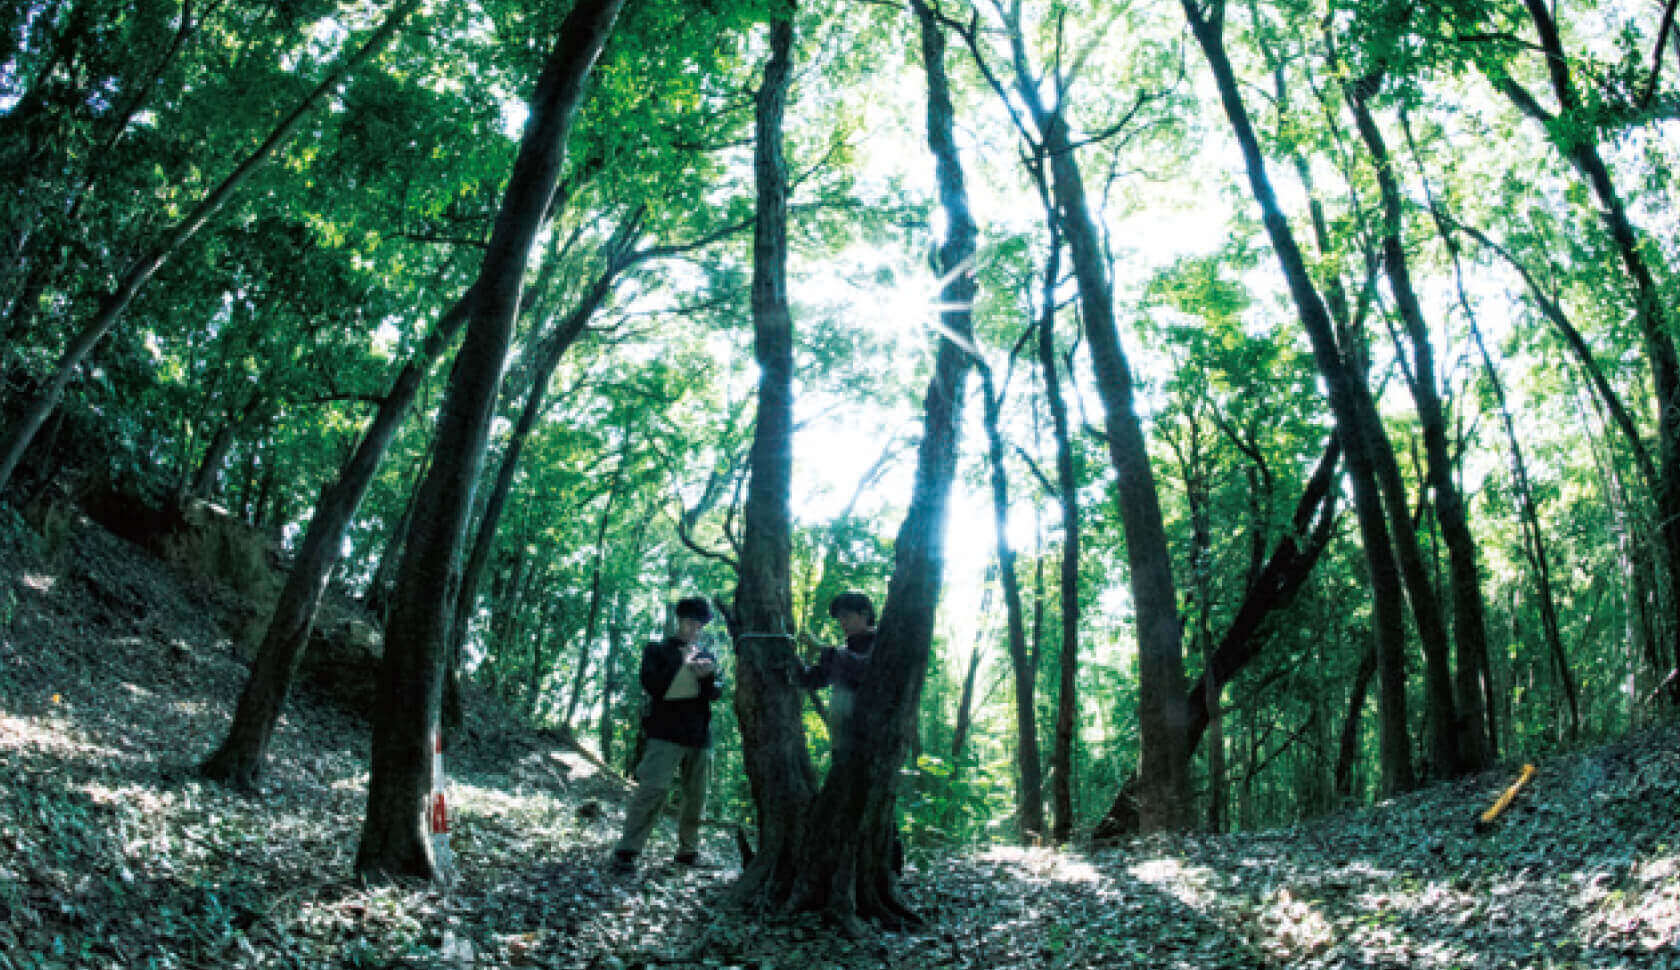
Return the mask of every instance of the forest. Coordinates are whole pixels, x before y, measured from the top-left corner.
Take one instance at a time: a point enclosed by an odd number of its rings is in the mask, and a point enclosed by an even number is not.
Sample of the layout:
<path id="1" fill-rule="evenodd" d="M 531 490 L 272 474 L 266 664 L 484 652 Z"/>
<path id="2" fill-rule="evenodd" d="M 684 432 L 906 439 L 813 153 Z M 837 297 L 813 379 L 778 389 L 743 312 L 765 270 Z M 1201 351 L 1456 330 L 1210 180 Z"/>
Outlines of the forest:
<path id="1" fill-rule="evenodd" d="M 524 848 L 481 843 L 534 781 L 525 758 L 575 787 L 545 878 L 593 901 L 667 875 L 663 822 L 642 860 L 616 806 L 654 773 L 667 680 L 648 681 L 657 651 L 698 672 L 709 775 L 685 768 L 677 862 L 705 860 L 679 892 L 768 920 L 812 920 L 859 965 L 1297 965 L 1671 966 L 1680 929 L 1674 718 L 1680 699 L 1680 230 L 1680 33 L 1672 0 L 642 0 L 18 0 L 0 20 L 0 761 L 13 776 L 0 818 L 105 818 L 48 734 L 92 738 L 155 718 L 147 798 L 201 800 L 248 828 L 241 866 L 332 763 L 330 880 L 353 880 L 362 921 L 403 892 L 495 900 Z M 1339 924 L 1304 944 L 1297 890 L 1268 888 L 1227 950 L 1121 951 L 1055 916 L 1027 949 L 963 957 L 950 907 L 1103 858 L 1130 872 L 1233 878 L 1267 853 L 1333 880 L 1337 824 L 1378 843 L 1395 817 L 1429 872 L 1524 873 L 1548 852 L 1533 827 L 1579 803 L 1616 837 L 1552 833 L 1593 895 L 1541 928 L 1569 925 L 1556 960 L 1506 952 L 1526 931 L 1506 921 L 1502 943 L 1380 957 Z M 131 965 L 43 875 L 20 836 L 0 861 L 0 966 Z M 250 943 L 278 902 L 192 950 L 153 938 L 160 965 L 315 965 Z M 707 923 L 672 957 L 603 944 L 580 966 L 771 961 Z M 543 962 L 525 948 L 427 924 L 439 965 Z M 341 963 L 394 966 L 419 942 L 386 928 Z M 852 645 L 842 593 L 868 596 L 869 647 Z M 1215 927 L 1212 887 L 1168 902 Z M 949 942 L 938 961 L 886 932 Z M 862 648 L 856 681 L 823 679 Z M 447 790 L 458 845 L 437 838 Z M 76 918 L 91 951 L 63 951 Z"/>

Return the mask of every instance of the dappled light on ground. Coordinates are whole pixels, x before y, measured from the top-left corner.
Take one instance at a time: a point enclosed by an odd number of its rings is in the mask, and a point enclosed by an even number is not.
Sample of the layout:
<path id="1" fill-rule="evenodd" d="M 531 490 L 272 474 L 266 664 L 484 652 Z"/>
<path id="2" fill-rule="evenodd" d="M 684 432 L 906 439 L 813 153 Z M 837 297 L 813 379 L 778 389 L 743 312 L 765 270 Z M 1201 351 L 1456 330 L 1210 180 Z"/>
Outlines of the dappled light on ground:
<path id="1" fill-rule="evenodd" d="M 848 940 L 815 917 L 749 916 L 720 908 L 739 861 L 727 827 L 704 829 L 705 869 L 675 866 L 672 825 L 661 825 L 634 876 L 610 875 L 604 862 L 621 822 L 627 783 L 486 707 L 474 708 L 466 735 L 445 755 L 458 879 L 447 888 L 362 887 L 349 877 L 366 788 L 366 724 L 304 689 L 280 726 L 259 795 L 247 797 L 198 780 L 192 769 L 222 730 L 244 673 L 201 610 L 167 576 L 147 576 L 154 614 L 101 613 L 60 586 L 27 603 L 20 623 L 41 637 L 0 658 L 0 936 L 0 952 L 12 967 L 255 966 L 566 967 L 919 967 L 1378 968 L 1674 967 L 1680 921 L 1680 732 L 1673 727 L 1543 764 L 1533 790 L 1489 833 L 1472 832 L 1472 818 L 1510 779 L 1501 771 L 1284 830 L 1223 836 L 1152 837 L 1087 853 L 1000 845 L 951 854 L 912 847 L 905 894 L 929 921 L 925 931 Z"/>

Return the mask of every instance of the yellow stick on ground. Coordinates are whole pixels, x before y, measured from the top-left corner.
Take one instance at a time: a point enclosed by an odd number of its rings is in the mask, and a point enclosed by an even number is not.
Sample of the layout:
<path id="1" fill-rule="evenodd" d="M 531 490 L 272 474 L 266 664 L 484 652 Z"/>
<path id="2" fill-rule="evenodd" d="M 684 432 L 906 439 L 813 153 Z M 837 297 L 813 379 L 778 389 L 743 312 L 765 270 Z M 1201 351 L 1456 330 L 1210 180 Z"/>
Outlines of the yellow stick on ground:
<path id="1" fill-rule="evenodd" d="M 1490 808 L 1483 812 L 1479 818 L 1478 826 L 1486 826 L 1493 822 L 1506 810 L 1517 795 L 1532 778 L 1536 772 L 1534 764 L 1525 764 L 1515 782 L 1506 789 Z"/>

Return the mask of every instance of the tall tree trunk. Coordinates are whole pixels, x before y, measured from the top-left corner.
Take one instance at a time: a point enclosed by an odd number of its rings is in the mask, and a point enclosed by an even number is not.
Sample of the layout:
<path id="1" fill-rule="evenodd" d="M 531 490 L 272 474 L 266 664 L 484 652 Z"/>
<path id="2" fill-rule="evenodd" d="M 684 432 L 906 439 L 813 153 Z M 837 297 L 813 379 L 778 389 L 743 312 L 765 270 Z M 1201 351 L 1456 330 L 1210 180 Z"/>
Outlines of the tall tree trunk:
<path id="1" fill-rule="evenodd" d="M 440 355 L 467 318 L 474 297 L 471 290 L 436 323 L 420 351 L 399 372 L 348 462 L 334 481 L 324 489 L 275 605 L 224 741 L 199 767 L 204 776 L 243 789 L 254 788 L 264 765 L 266 749 L 307 646 L 331 570 L 341 555 L 344 537 L 416 395 L 435 358 Z"/>
<path id="2" fill-rule="evenodd" d="M 982 655 L 981 644 L 981 634 L 977 633 L 975 645 L 971 651 L 964 679 L 953 730 L 950 750 L 954 771 L 960 761 L 972 728 L 972 719 L 977 673 Z"/>
<path id="3" fill-rule="evenodd" d="M 1493 393 L 1510 456 L 1510 470 L 1522 534 L 1524 554 L 1534 574 L 1538 589 L 1544 629 L 1550 646 L 1561 656 L 1562 647 L 1548 558 L 1535 495 L 1528 473 L 1527 465 L 1500 375 L 1479 326 L 1476 312 L 1466 289 L 1459 245 L 1451 230 L 1451 226 L 1430 192 L 1431 211 L 1440 236 L 1452 260 L 1459 305 L 1465 313 L 1469 331 L 1483 366 L 1483 372 Z M 1490 658 L 1484 657 L 1482 676 L 1483 705 L 1486 718 L 1486 742 L 1489 759 L 1497 760 L 1499 751 L 1498 714 Z"/>
<path id="4" fill-rule="evenodd" d="M 1599 212 L 1632 285 L 1637 318 L 1644 341 L 1656 399 L 1660 471 L 1656 502 L 1670 589 L 1668 609 L 1671 659 L 1680 668 L 1680 352 L 1676 348 L 1664 300 L 1644 246 L 1598 148 L 1595 125 L 1583 113 L 1583 102 L 1577 91 L 1551 8 L 1542 0 L 1522 0 L 1536 29 L 1550 81 L 1560 110 L 1555 116 L 1544 110 L 1526 89 L 1507 76 L 1496 77 L 1496 85 L 1523 112 L 1544 125 L 1556 145 L 1587 183 L 1599 203 Z M 1680 679 L 1674 680 L 1668 697 L 1680 704 Z"/>
<path id="5" fill-rule="evenodd" d="M 1405 637 L 1401 585 L 1370 448 L 1360 411 L 1362 386 L 1341 357 L 1329 313 L 1306 268 L 1305 262 L 1273 189 L 1261 150 L 1223 43 L 1223 0 L 1218 0 L 1205 15 L 1193 0 L 1181 0 L 1187 19 L 1213 71 L 1222 102 L 1242 152 L 1250 185 L 1313 350 L 1320 374 L 1324 378 L 1355 497 L 1355 506 L 1372 585 L 1373 623 L 1379 661 L 1383 778 L 1386 791 L 1407 791 L 1416 785 L 1411 766 L 1405 700 Z"/>
<path id="6" fill-rule="evenodd" d="M 1481 686 L 1487 662 L 1485 607 L 1482 597 L 1478 556 L 1464 501 L 1453 477 L 1453 462 L 1448 444 L 1445 408 L 1436 384 L 1434 351 L 1422 307 L 1411 281 L 1409 262 L 1402 240 L 1402 199 L 1387 147 L 1366 100 L 1382 81 L 1368 77 L 1345 87 L 1347 100 L 1377 176 L 1382 207 L 1381 243 L 1384 267 L 1412 350 L 1409 383 L 1421 426 L 1426 459 L 1425 470 L 1441 534 L 1448 551 L 1454 620 L 1452 630 L 1456 649 L 1455 720 L 1434 724 L 1437 732 L 1456 731 L 1451 745 L 1438 735 L 1434 748 L 1437 771 L 1447 775 L 1481 770 L 1491 762 Z M 1436 711 L 1440 677 L 1431 681 L 1431 709 L 1436 718 L 1446 717 L 1449 711 Z"/>
<path id="7" fill-rule="evenodd" d="M 30 442 L 53 411 L 83 360 L 119 319 L 148 281 L 234 194 L 267 159 L 300 126 L 316 103 L 342 83 L 349 73 L 385 45 L 420 0 L 400 0 L 385 20 L 353 54 L 343 60 L 278 124 L 268 137 L 186 216 L 125 270 L 116 288 L 102 298 L 97 310 L 59 359 L 52 377 L 0 440 L 0 491 L 4 490 Z"/>
<path id="8" fill-rule="evenodd" d="M 899 768 L 912 746 L 932 644 L 934 616 L 943 586 L 945 524 L 960 440 L 962 403 L 972 347 L 973 262 L 978 232 L 970 211 L 961 162 L 953 137 L 953 112 L 944 65 L 945 38 L 936 16 L 924 0 L 910 0 L 920 24 L 923 59 L 928 78 L 927 139 L 935 159 L 940 203 L 946 217 L 946 235 L 935 253 L 935 267 L 942 277 L 939 348 L 925 402 L 924 435 L 918 450 L 915 481 L 909 509 L 897 535 L 893 570 L 866 679 L 858 690 L 857 709 L 872 716 L 850 718 L 848 728 L 855 734 L 833 765 L 808 815 L 792 905 L 824 908 L 854 932 L 859 931 L 858 917 L 878 917 L 891 926 L 920 921 L 899 898 L 891 856 L 896 830 L 894 811 Z"/>
<path id="9" fill-rule="evenodd" d="M 1058 372 L 1054 328 L 1056 301 L 1055 291 L 1060 275 L 1061 232 L 1052 218 L 1050 225 L 1050 252 L 1044 274 L 1037 337 L 1038 358 L 1052 420 L 1057 458 L 1057 499 L 1061 514 L 1063 537 L 1059 574 L 1061 643 L 1059 652 L 1057 709 L 1050 765 L 1053 813 L 1052 842 L 1064 845 L 1072 836 L 1074 814 L 1072 780 L 1074 736 L 1077 718 L 1077 684 L 1080 611 L 1079 582 L 1081 539 L 1077 493 L 1079 484 L 1073 456 L 1069 418 Z"/>
<path id="10" fill-rule="evenodd" d="M 624 636 L 628 620 L 627 589 L 621 586 L 616 592 L 608 632 L 608 649 L 603 677 L 602 702 L 597 728 L 600 757 L 604 763 L 610 764 L 618 715 L 613 706 L 617 699 L 617 689 L 621 680 L 624 649 Z M 635 560 L 640 561 L 640 536 L 638 536 Z"/>
<path id="11" fill-rule="evenodd" d="M 735 708 L 742 739 L 742 749 L 759 825 L 759 848 L 731 891 L 737 900 L 781 897 L 796 874 L 800 826 L 816 789 L 815 770 L 808 754 L 802 720 L 803 694 L 794 685 L 799 662 L 794 652 L 791 592 L 791 493 L 793 413 L 793 337 L 786 282 L 787 177 L 782 128 L 792 71 L 794 2 L 776 3 L 770 22 L 770 54 L 756 98 L 755 184 L 757 193 L 753 248 L 752 315 L 760 377 L 734 617 L 737 664 Z"/>
<path id="12" fill-rule="evenodd" d="M 1116 496 L 1124 533 L 1138 634 L 1140 813 L 1145 830 L 1185 828 L 1189 820 L 1189 789 L 1185 750 L 1184 672 L 1177 600 L 1161 509 L 1141 422 L 1135 409 L 1133 378 L 1114 317 L 1112 292 L 1102 240 L 1089 206 L 1063 104 L 1048 108 L 1029 64 L 1016 9 L 1008 26 L 1016 90 L 1038 129 L 1041 151 L 1049 157 L 1053 195 L 1061 227 L 1073 263 L 1091 358 L 1104 411 L 1109 455 L 1118 477 Z"/>
<path id="13" fill-rule="evenodd" d="M 1212 555 L 1210 492 L 1204 456 L 1200 423 L 1196 411 L 1198 404 L 1192 403 L 1186 412 L 1187 440 L 1179 452 L 1186 499 L 1189 508 L 1192 526 L 1189 562 L 1193 597 L 1194 647 L 1203 660 L 1202 699 L 1211 736 L 1207 748 L 1207 776 L 1208 784 L 1207 829 L 1215 834 L 1224 831 L 1226 823 L 1226 773 L 1221 705 L 1219 701 L 1222 691 L 1217 677 L 1212 676 L 1215 647 L 1211 633 Z M 1194 750 L 1194 743 L 1187 743 L 1186 757 Z"/>
<path id="14" fill-rule="evenodd" d="M 995 542 L 1000 581 L 1006 612 L 1009 651 L 1015 689 L 1018 786 L 1017 797 L 1017 817 L 1023 841 L 1032 843 L 1044 837 L 1042 775 L 1037 737 L 1035 687 L 1036 673 L 1034 658 L 1028 656 L 1023 605 L 1016 568 L 1016 555 L 1007 537 L 1009 495 L 1004 444 L 998 427 L 1002 401 L 993 384 L 990 369 L 982 362 L 977 367 L 981 376 L 984 411 L 984 426 L 988 441 Z"/>
<path id="15" fill-rule="evenodd" d="M 188 488 L 189 497 L 208 501 L 213 497 L 220 484 L 221 472 L 234 443 L 235 423 L 231 419 L 219 425 Z"/>
<path id="16" fill-rule="evenodd" d="M 437 875 L 424 825 L 424 795 L 431 789 L 432 735 L 437 728 L 446 642 L 460 577 L 460 554 L 531 247 L 558 182 L 572 120 L 583 97 L 584 83 L 624 0 L 578 0 L 564 19 L 531 101 L 527 125 L 481 269 L 463 347 L 459 351 L 438 420 L 436 461 L 421 486 L 419 509 L 397 579 L 375 703 L 368 803 L 356 860 L 356 871 L 365 878 L 416 877 L 429 880 Z"/>

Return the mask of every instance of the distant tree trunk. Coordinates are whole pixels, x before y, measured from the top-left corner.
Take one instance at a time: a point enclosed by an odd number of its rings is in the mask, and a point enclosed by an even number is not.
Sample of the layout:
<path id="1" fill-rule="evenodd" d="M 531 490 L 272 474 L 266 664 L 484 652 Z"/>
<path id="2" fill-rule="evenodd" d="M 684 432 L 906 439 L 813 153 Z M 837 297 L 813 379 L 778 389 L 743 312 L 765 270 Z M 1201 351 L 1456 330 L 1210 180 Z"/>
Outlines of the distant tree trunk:
<path id="1" fill-rule="evenodd" d="M 267 746 L 305 651 L 332 568 L 339 560 L 345 535 L 431 365 L 465 321 L 474 297 L 471 291 L 438 321 L 420 351 L 398 374 L 347 464 L 321 495 L 275 606 L 224 741 L 199 767 L 204 776 L 242 789 L 254 789 L 264 764 Z"/>
<path id="2" fill-rule="evenodd" d="M 1018 786 L 1017 815 L 1023 841 L 1031 843 L 1044 837 L 1042 774 L 1037 738 L 1035 690 L 1036 668 L 1027 650 L 1024 610 L 1016 569 L 1016 555 L 1007 537 L 1008 513 L 1010 504 L 1004 445 L 999 426 L 1002 399 L 994 386 L 989 368 L 982 362 L 977 367 L 982 379 L 984 425 L 989 447 L 990 482 L 993 502 L 995 543 L 1000 582 L 1005 604 L 1009 648 L 1015 689 Z"/>
<path id="3" fill-rule="evenodd" d="M 617 717 L 613 706 L 617 698 L 617 690 L 622 674 L 621 670 L 624 651 L 624 635 L 627 622 L 626 588 L 621 587 L 615 594 L 608 634 L 608 648 L 603 678 L 602 701 L 598 725 L 598 737 L 601 761 L 611 764 Z"/>
<path id="4" fill-rule="evenodd" d="M 419 483 L 432 457 L 430 441 L 427 450 L 416 463 L 413 474 L 408 477 L 408 498 L 404 503 L 401 515 L 389 534 L 378 565 L 370 580 L 362 601 L 363 608 L 370 614 L 379 618 L 382 628 L 389 601 L 389 593 L 412 520 Z"/>
<path id="5" fill-rule="evenodd" d="M 415 877 L 429 881 L 437 875 L 424 825 L 424 797 L 432 785 L 430 739 L 437 728 L 446 642 L 460 577 L 460 553 L 532 244 L 558 182 L 572 121 L 590 71 L 624 0 L 578 0 L 564 19 L 531 101 L 528 122 L 477 281 L 470 320 L 438 418 L 437 460 L 424 480 L 408 549 L 399 568 L 375 701 L 368 805 L 354 868 L 363 878 Z"/>
<path id="6" fill-rule="evenodd" d="M 1459 305 L 1465 312 L 1470 333 L 1483 365 L 1483 372 L 1493 393 L 1509 451 L 1511 475 L 1523 538 L 1524 555 L 1535 575 L 1545 632 L 1550 646 L 1558 656 L 1563 653 L 1544 535 L 1540 525 L 1537 502 L 1528 473 L 1527 465 L 1499 372 L 1483 337 L 1474 308 L 1466 291 L 1459 246 L 1449 223 L 1431 196 L 1431 210 L 1441 238 L 1453 262 Z M 1498 713 L 1491 664 L 1485 655 L 1482 673 L 1483 706 L 1486 716 L 1486 744 L 1490 760 L 1497 760 L 1499 751 Z"/>
<path id="7" fill-rule="evenodd" d="M 542 611 L 542 617 L 532 644 L 531 662 L 528 673 L 524 701 L 528 713 L 533 722 L 539 722 L 542 715 L 543 684 L 565 642 L 565 628 L 566 598 L 557 596 L 552 601 L 547 609 Z M 554 643 L 556 648 L 552 653 L 547 648 L 550 643 Z"/>
<path id="8" fill-rule="evenodd" d="M 894 807 L 899 769 L 915 740 L 918 708 L 931 652 L 935 611 L 943 588 L 945 518 L 958 455 L 964 389 L 972 346 L 973 260 L 978 232 L 969 209 L 962 168 L 953 137 L 953 112 L 944 66 L 945 38 L 935 15 L 924 0 L 910 0 L 920 23 L 924 67 L 928 76 L 928 142 L 935 158 L 940 202 L 946 217 L 946 235 L 935 253 L 935 269 L 941 274 L 941 334 L 925 405 L 924 435 L 918 450 L 914 491 L 895 544 L 894 566 L 867 675 L 857 694 L 857 709 L 872 716 L 850 718 L 851 741 L 841 749 L 809 813 L 792 898 L 794 907 L 821 907 L 854 932 L 862 931 L 858 918 L 877 917 L 893 927 L 920 921 L 900 899 L 892 859 L 896 828 Z"/>
<path id="9" fill-rule="evenodd" d="M 218 428 L 188 488 L 188 495 L 193 498 L 209 501 L 218 489 L 222 469 L 233 446 L 235 438 L 235 425 L 231 420 L 222 423 Z"/>
<path id="10" fill-rule="evenodd" d="M 183 218 L 124 271 L 116 288 L 103 297 L 94 315 L 69 344 L 42 390 L 0 439 L 0 491 L 4 490 L 30 442 L 56 407 L 82 361 L 113 326 L 154 274 L 220 209 L 248 179 L 302 123 L 316 103 L 340 85 L 348 74 L 386 44 L 420 0 L 402 0 L 361 46 L 339 63 L 273 130 L 268 137 Z"/>
<path id="11" fill-rule="evenodd" d="M 1223 42 L 1223 0 L 1204 13 L 1193 0 L 1181 0 L 1186 17 L 1212 69 L 1225 111 L 1241 148 L 1251 188 L 1313 350 L 1320 374 L 1324 378 L 1349 472 L 1372 587 L 1373 621 L 1381 673 L 1382 757 L 1385 789 L 1396 792 L 1414 788 L 1406 713 L 1404 601 L 1399 576 L 1361 409 L 1362 388 L 1342 359 L 1329 313 L 1311 278 L 1296 240 L 1273 190 L 1263 156 Z"/>
<path id="12" fill-rule="evenodd" d="M 1059 676 L 1054 741 L 1050 761 L 1053 815 L 1051 838 L 1054 844 L 1065 844 L 1072 836 L 1074 815 L 1072 781 L 1074 736 L 1077 718 L 1077 684 L 1080 611 L 1079 582 L 1081 535 L 1077 495 L 1079 483 L 1073 457 L 1069 416 L 1057 369 L 1054 327 L 1056 300 L 1055 290 L 1060 276 L 1060 231 L 1055 219 L 1049 220 L 1050 252 L 1044 274 L 1037 337 L 1038 357 L 1051 416 L 1057 456 L 1057 499 L 1061 515 L 1063 538 L 1059 574 L 1061 640 L 1058 661 Z"/>
<path id="13" fill-rule="evenodd" d="M 1631 220 L 1598 147 L 1596 129 L 1576 87 L 1551 8 L 1542 0 L 1523 0 L 1535 28 L 1559 111 L 1555 116 L 1543 109 L 1527 90 L 1507 75 L 1496 77 L 1495 84 L 1519 110 L 1542 124 L 1597 198 L 1599 212 L 1633 287 L 1636 316 L 1645 344 L 1656 401 L 1660 472 L 1656 495 L 1657 515 L 1671 593 L 1667 611 L 1672 662 L 1680 668 L 1680 355 L 1672 335 L 1674 323 L 1651 263 L 1658 248 L 1642 244 L 1641 234 Z M 1670 683 L 1669 700 L 1680 704 L 1680 679 Z"/>
<path id="14" fill-rule="evenodd" d="M 1349 695 L 1348 707 L 1340 734 L 1339 751 L 1334 773 L 1334 790 L 1337 796 L 1347 798 L 1353 794 L 1353 771 L 1359 757 L 1359 724 L 1370 682 L 1376 671 L 1377 657 L 1374 648 L 1368 647 L 1362 654 Z"/>
<path id="15" fill-rule="evenodd" d="M 1452 630 L 1457 652 L 1455 709 L 1437 711 L 1436 692 L 1444 688 L 1445 669 L 1431 679 L 1431 711 L 1438 719 L 1454 713 L 1455 719 L 1434 725 L 1437 732 L 1457 732 L 1450 744 L 1438 737 L 1434 750 L 1437 771 L 1444 775 L 1480 771 L 1490 763 L 1482 689 L 1487 661 L 1485 608 L 1482 596 L 1478 555 L 1465 504 L 1453 476 L 1454 463 L 1448 445 L 1445 408 L 1436 385 L 1434 351 L 1421 305 L 1411 281 L 1409 262 L 1402 240 L 1402 198 L 1385 141 L 1366 100 L 1381 83 L 1380 76 L 1360 80 L 1345 87 L 1346 98 L 1377 175 L 1382 207 L 1381 242 L 1385 272 L 1411 346 L 1412 358 L 1407 377 L 1420 421 L 1426 458 L 1425 472 L 1442 537 L 1448 551 L 1454 620 Z"/>
<path id="16" fill-rule="evenodd" d="M 980 641 L 981 637 L 977 635 L 975 644 L 970 654 L 954 725 L 950 752 L 954 767 L 960 760 L 972 727 L 973 704 L 978 669 L 982 654 Z"/>
<path id="17" fill-rule="evenodd" d="M 1226 823 L 1226 773 L 1219 679 L 1213 675 L 1214 645 L 1210 627 L 1212 587 L 1212 530 L 1210 504 L 1211 498 L 1196 402 L 1186 408 L 1187 438 L 1179 454 L 1186 499 L 1191 519 L 1190 569 L 1194 606 L 1194 647 L 1203 660 L 1202 701 L 1211 735 L 1207 749 L 1208 806 L 1207 829 L 1215 834 L 1224 831 Z M 1187 744 L 1187 758 L 1194 749 L 1194 742 Z"/>
<path id="18" fill-rule="evenodd" d="M 800 827 L 817 786 L 802 723 L 803 693 L 794 685 L 800 662 L 794 653 L 791 593 L 791 492 L 793 417 L 793 333 L 786 286 L 787 177 L 782 128 L 792 71 L 794 2 L 774 4 L 770 21 L 770 54 L 756 98 L 755 184 L 757 192 L 753 250 L 752 312 L 759 377 L 757 414 L 751 451 L 738 584 L 734 604 L 737 674 L 734 704 L 742 739 L 742 750 L 759 826 L 759 848 L 730 892 L 735 900 L 782 897 L 795 875 Z"/>
<path id="19" fill-rule="evenodd" d="M 627 466 L 631 458 L 632 430 L 627 422 L 624 428 L 624 440 L 619 460 L 596 531 L 594 560 L 592 568 L 590 597 L 570 694 L 562 719 L 563 726 L 570 731 L 582 692 L 598 627 L 602 604 L 607 538 L 612 521 L 613 509 L 622 491 Z"/>
<path id="20" fill-rule="evenodd" d="M 623 221 L 603 250 L 607 265 L 569 312 L 539 344 L 532 369 L 532 383 L 519 418 L 511 432 L 464 569 L 450 637 L 445 687 L 445 721 L 450 727 L 460 724 L 459 685 L 460 658 L 478 598 L 478 586 L 496 536 L 524 446 L 544 410 L 548 384 L 564 355 L 583 333 L 589 321 L 611 295 L 614 285 L 625 264 L 622 256 L 642 223 L 639 214 Z"/>

